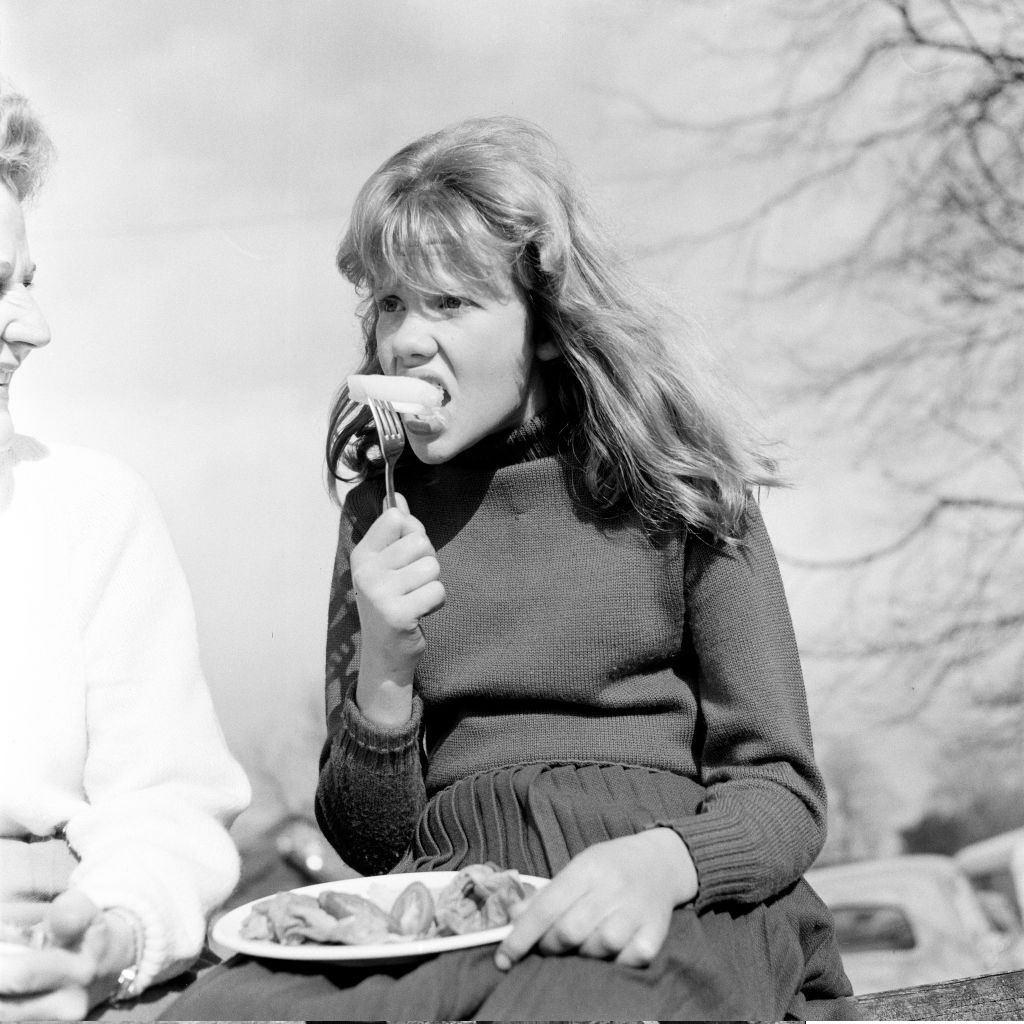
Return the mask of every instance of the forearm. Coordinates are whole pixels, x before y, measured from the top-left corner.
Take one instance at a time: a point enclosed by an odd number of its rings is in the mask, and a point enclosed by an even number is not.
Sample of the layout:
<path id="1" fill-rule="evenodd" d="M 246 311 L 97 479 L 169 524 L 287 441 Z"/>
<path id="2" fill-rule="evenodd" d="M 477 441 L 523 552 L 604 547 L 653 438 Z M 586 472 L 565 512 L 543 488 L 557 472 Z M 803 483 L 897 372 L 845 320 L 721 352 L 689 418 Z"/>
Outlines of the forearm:
<path id="1" fill-rule="evenodd" d="M 822 817 L 797 796 L 783 787 L 769 783 L 711 786 L 698 815 L 657 822 L 671 829 L 685 842 L 696 870 L 699 886 L 696 901 L 698 909 L 726 901 L 757 903 L 776 895 L 797 880 L 812 863 L 824 841 L 825 831 Z"/>
<path id="2" fill-rule="evenodd" d="M 757 506 L 751 501 L 745 514 L 742 544 L 732 551 L 691 538 L 687 551 L 687 604 L 689 632 L 697 662 L 704 733 L 700 762 L 706 794 L 696 817 L 672 824 L 690 848 L 700 876 L 699 906 L 730 899 L 753 903 L 775 894 L 797 879 L 813 860 L 824 841 L 826 792 L 814 758 L 805 690 L 795 636 L 777 563 Z"/>
<path id="3" fill-rule="evenodd" d="M 225 828 L 211 816 L 202 813 L 173 794 L 130 794 L 125 800 L 112 799 L 75 817 L 67 826 L 68 841 L 82 860 L 71 876 L 71 886 L 85 894 L 99 907 L 125 907 L 142 921 L 143 935 L 138 986 L 140 991 L 156 981 L 173 977 L 189 966 L 201 951 L 210 914 L 229 896 L 239 876 L 238 853 Z"/>
<path id="4" fill-rule="evenodd" d="M 338 728 L 327 745 L 322 760 L 315 804 L 317 820 L 323 833 L 346 862 L 364 875 L 389 871 L 408 847 L 426 800 L 420 757 L 420 703 L 414 699 L 411 714 L 398 728 L 381 727 L 369 720 L 351 700 L 345 700 L 339 709 Z"/>
<path id="5" fill-rule="evenodd" d="M 406 668 L 397 668 L 389 663 L 386 658 L 375 656 L 364 638 L 364 644 L 356 689 L 356 703 L 365 717 L 378 726 L 389 729 L 399 729 L 408 723 L 412 714 L 413 698 L 413 670 Z"/>

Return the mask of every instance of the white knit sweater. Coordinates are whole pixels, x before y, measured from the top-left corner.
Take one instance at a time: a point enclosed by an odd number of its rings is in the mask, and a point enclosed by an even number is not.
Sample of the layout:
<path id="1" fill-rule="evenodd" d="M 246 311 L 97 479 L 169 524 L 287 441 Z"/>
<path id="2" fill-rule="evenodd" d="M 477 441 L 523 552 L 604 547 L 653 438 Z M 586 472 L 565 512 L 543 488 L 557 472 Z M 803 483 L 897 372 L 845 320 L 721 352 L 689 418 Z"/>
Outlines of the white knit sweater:
<path id="1" fill-rule="evenodd" d="M 227 750 L 200 665 L 191 596 L 159 510 L 148 487 L 128 468 L 108 456 L 77 447 L 51 446 L 17 434 L 0 462 L 0 837 L 49 836 L 61 830 L 79 860 L 70 881 L 101 907 L 124 906 L 138 913 L 146 927 L 139 988 L 173 976 L 192 963 L 202 946 L 208 915 L 229 895 L 238 878 L 238 855 L 226 830 L 251 796 L 246 776 Z"/>

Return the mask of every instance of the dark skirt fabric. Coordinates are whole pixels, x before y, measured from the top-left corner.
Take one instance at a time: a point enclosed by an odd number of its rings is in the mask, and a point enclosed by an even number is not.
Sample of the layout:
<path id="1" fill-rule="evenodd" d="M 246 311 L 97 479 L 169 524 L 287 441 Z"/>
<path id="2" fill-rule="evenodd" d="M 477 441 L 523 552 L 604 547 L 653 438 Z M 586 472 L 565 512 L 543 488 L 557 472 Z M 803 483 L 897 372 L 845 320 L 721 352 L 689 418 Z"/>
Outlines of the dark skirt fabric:
<path id="1" fill-rule="evenodd" d="M 698 914 L 690 905 L 675 909 L 662 951 L 649 967 L 634 968 L 580 956 L 530 954 L 506 973 L 493 966 L 494 946 L 455 951 L 420 962 L 356 968 L 234 958 L 208 974 L 174 1004 L 162 1020 L 252 1019 L 357 1020 L 570 1020 L 856 1018 L 846 998 L 851 991 L 836 950 L 830 913 L 803 880 L 772 900 L 756 905 L 720 904 Z M 449 870 L 484 861 L 550 878 L 576 854 L 594 843 L 637 832 L 653 821 L 695 812 L 703 795 L 699 784 L 669 773 L 626 766 L 596 765 L 534 765 L 482 774 L 460 782 L 433 797 L 423 815 L 411 850 L 394 871 Z"/>

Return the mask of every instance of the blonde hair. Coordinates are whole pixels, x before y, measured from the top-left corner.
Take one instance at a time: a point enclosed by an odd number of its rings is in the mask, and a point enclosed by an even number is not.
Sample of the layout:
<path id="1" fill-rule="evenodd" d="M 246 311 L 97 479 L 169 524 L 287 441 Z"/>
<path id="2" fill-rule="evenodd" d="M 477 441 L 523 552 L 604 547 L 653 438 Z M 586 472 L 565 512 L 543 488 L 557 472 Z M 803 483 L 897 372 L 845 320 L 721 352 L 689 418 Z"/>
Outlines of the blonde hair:
<path id="1" fill-rule="evenodd" d="M 632 280 L 599 230 L 571 170 L 549 137 L 539 127 L 515 117 L 470 119 L 410 143 L 383 164 L 362 187 L 337 254 L 338 270 L 366 296 L 360 310 L 365 350 L 359 373 L 381 373 L 376 347 L 377 310 L 368 292 L 391 279 L 431 295 L 470 288 L 492 291 L 510 274 L 530 308 L 535 340 L 554 340 L 560 357 L 548 364 L 549 405 L 565 424 L 560 447 L 574 469 L 574 498 L 605 514 L 635 511 L 649 529 L 658 531 L 685 523 L 725 541 L 736 537 L 750 487 L 776 483 L 775 465 L 752 441 L 720 384 L 703 371 L 692 332 L 668 326 L 664 306 Z M 340 465 L 358 474 L 368 471 L 368 414 L 354 410 L 343 387 L 332 410 L 327 446 L 328 469 L 338 481 Z"/>
<path id="2" fill-rule="evenodd" d="M 17 92 L 6 81 L 0 80 L 0 180 L 21 203 L 33 196 L 41 185 L 54 155 L 54 147 L 42 124 L 34 113 L 25 97 Z"/>

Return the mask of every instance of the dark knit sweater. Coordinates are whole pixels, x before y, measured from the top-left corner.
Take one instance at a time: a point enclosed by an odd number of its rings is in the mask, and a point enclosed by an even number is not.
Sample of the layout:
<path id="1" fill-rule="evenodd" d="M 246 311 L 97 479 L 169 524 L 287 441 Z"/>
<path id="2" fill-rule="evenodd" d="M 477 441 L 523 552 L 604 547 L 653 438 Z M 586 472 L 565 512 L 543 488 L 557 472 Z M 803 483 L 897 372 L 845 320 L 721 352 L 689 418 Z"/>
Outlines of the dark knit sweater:
<path id="1" fill-rule="evenodd" d="M 447 596 L 446 605 L 422 623 L 428 648 L 418 668 L 412 718 L 403 727 L 385 730 L 365 719 L 354 702 L 361 639 L 349 568 L 349 553 L 381 511 L 381 480 L 364 480 L 350 491 L 344 504 L 330 606 L 327 652 L 328 741 L 323 754 L 315 810 L 325 834 L 349 864 L 365 872 L 388 871 L 403 855 L 429 798 L 462 778 L 527 764 L 616 764 L 669 772 L 695 780 L 706 788 L 699 812 L 647 823 L 669 825 L 685 840 L 698 870 L 700 907 L 726 900 L 757 903 L 787 887 L 810 865 L 824 841 L 824 789 L 813 756 L 804 687 L 790 617 L 776 562 L 756 504 L 749 501 L 738 550 L 714 546 L 687 530 L 653 541 L 631 516 L 603 520 L 579 509 L 570 498 L 564 462 L 540 419 L 506 436 L 491 438 L 441 467 L 425 467 L 407 452 L 398 469 L 399 487 L 436 548 Z"/>

